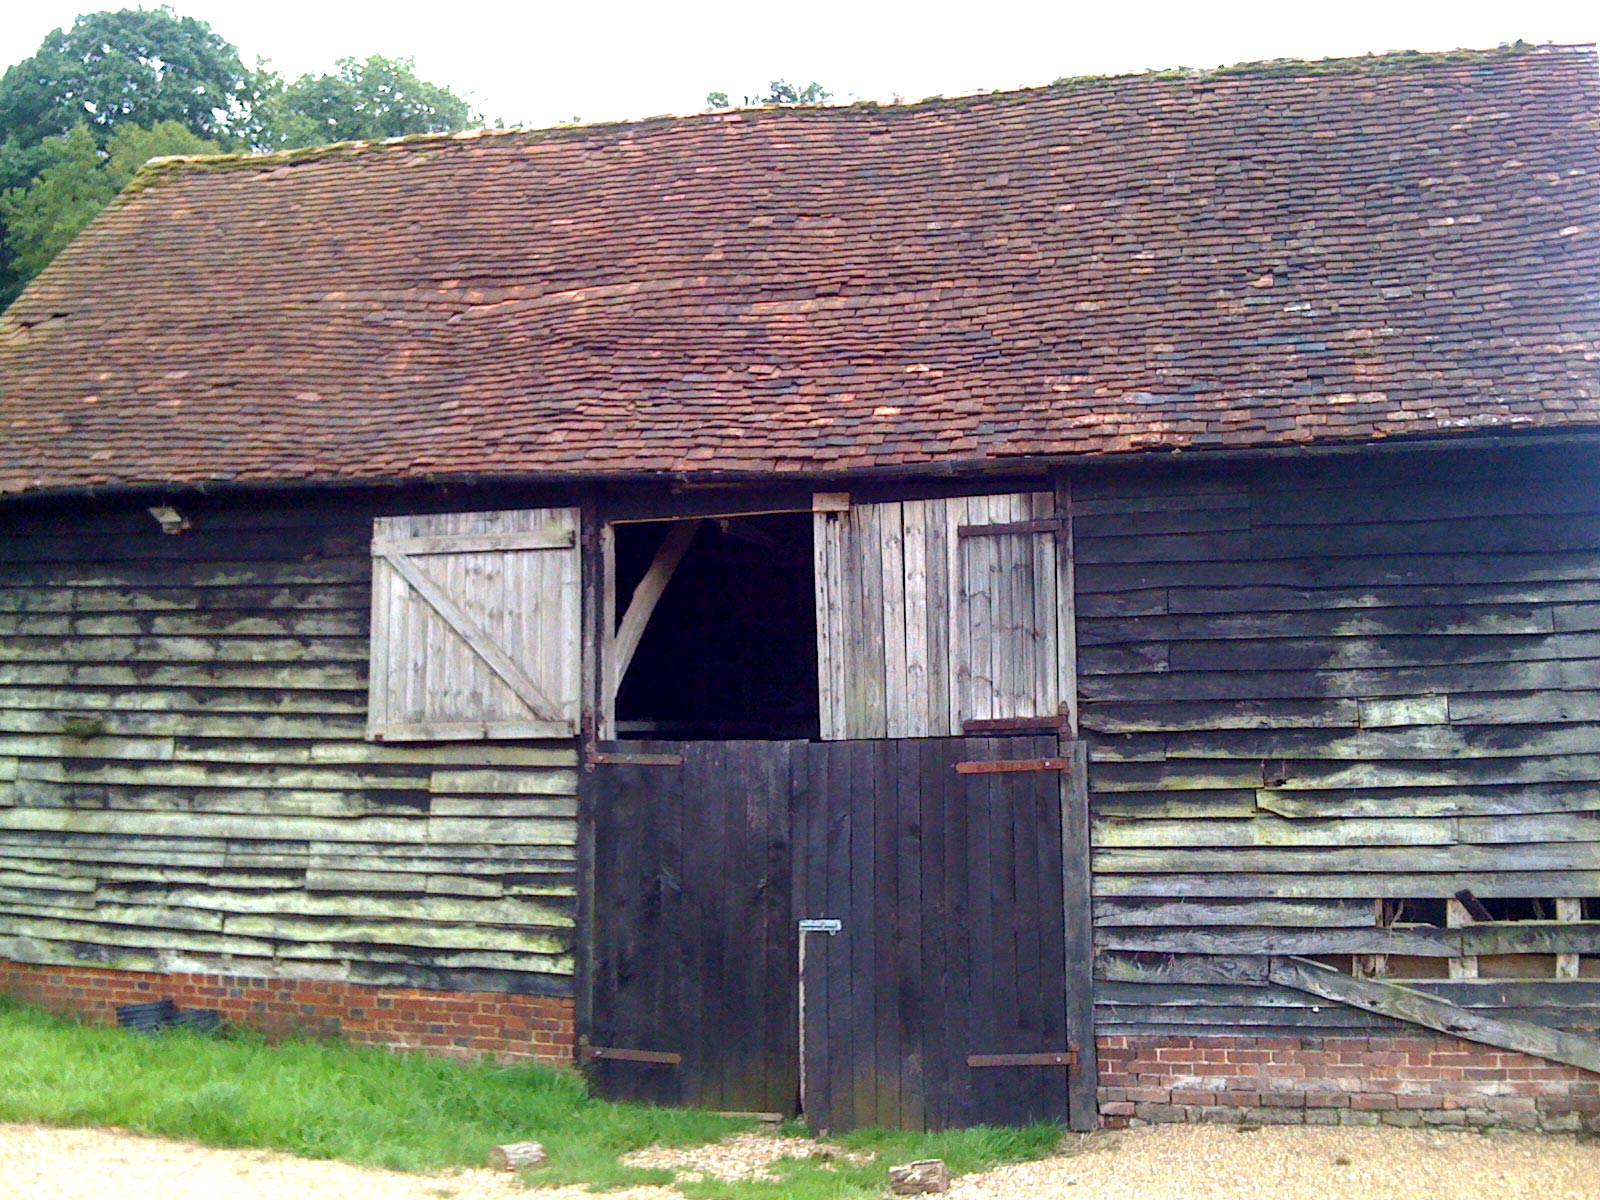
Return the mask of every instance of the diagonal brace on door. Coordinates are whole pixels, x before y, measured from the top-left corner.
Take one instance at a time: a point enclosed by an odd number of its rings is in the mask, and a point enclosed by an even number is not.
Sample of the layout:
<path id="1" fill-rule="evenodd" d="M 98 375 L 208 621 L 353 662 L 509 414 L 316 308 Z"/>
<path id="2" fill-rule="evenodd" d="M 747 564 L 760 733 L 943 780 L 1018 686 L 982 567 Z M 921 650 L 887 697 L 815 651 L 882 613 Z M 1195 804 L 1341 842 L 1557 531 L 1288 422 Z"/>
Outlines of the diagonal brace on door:
<path id="1" fill-rule="evenodd" d="M 494 643 L 485 630 L 452 600 L 442 587 L 420 570 L 412 559 L 396 550 L 383 547 L 378 553 L 511 690 L 534 715 L 549 721 L 561 721 L 561 707 L 548 698 L 515 662 Z"/>

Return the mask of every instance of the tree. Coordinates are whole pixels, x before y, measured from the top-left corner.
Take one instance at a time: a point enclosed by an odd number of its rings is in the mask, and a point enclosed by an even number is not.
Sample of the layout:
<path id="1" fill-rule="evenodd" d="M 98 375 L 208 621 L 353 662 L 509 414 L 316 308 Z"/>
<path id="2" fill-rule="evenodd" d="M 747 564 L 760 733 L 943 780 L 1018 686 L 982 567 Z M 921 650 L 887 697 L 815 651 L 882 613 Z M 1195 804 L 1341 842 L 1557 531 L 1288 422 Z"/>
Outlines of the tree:
<path id="1" fill-rule="evenodd" d="M 5 278 L 0 278 L 0 304 L 9 302 L 27 281 L 53 259 L 133 177 L 140 166 L 153 157 L 180 154 L 217 154 L 223 149 L 217 142 L 199 138 L 180 121 L 163 121 L 148 129 L 130 125 L 118 126 L 103 151 L 85 122 L 62 136 L 48 139 L 41 146 L 47 163 L 28 186 L 11 188 L 0 194 L 0 223 L 4 224 L 10 259 Z"/>
<path id="2" fill-rule="evenodd" d="M 742 107 L 820 105 L 832 98 L 832 93 L 814 80 L 803 87 L 798 87 L 781 78 L 771 82 L 764 96 L 744 96 Z M 708 109 L 717 110 L 731 108 L 729 96 L 724 92 L 712 92 L 707 95 L 706 102 Z"/>
<path id="3" fill-rule="evenodd" d="M 96 12 L 79 16 L 69 28 L 53 30 L 33 56 L 10 68 L 0 79 L 0 131 L 24 147 L 36 145 L 48 137 L 65 136 L 84 123 L 102 146 L 118 125 L 133 124 L 148 128 L 164 121 L 178 121 L 199 138 L 223 138 L 247 122 L 250 78 L 236 48 L 200 21 L 161 9 Z"/>
<path id="4" fill-rule="evenodd" d="M 468 102 L 447 88 L 418 78 L 413 59 L 390 59 L 375 54 L 364 61 L 351 57 L 338 60 L 336 74 L 306 75 L 286 86 L 278 80 L 264 88 L 258 112 L 269 145 L 283 148 L 337 141 L 376 139 L 455 130 L 480 121 Z"/>

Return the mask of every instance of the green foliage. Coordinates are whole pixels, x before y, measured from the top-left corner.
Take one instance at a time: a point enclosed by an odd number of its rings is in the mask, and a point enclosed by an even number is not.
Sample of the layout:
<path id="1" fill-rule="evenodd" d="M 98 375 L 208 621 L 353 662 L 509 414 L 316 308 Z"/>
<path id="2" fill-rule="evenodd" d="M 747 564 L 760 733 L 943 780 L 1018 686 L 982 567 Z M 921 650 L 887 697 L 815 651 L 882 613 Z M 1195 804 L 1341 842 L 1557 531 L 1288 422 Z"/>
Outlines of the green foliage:
<path id="1" fill-rule="evenodd" d="M 781 79 L 770 82 L 767 94 L 755 102 L 764 105 L 819 105 L 832 98 L 832 93 L 813 80 L 801 88 Z"/>
<path id="2" fill-rule="evenodd" d="M 803 86 L 794 85 L 780 78 L 771 82 L 765 94 L 754 96 L 744 95 L 741 107 L 800 106 L 812 106 L 821 105 L 832 98 L 832 93 L 814 80 Z M 709 110 L 723 110 L 732 107 L 728 93 L 716 91 L 707 94 L 706 105 Z"/>
<path id="3" fill-rule="evenodd" d="M 199 21 L 164 8 L 92 12 L 47 36 L 35 54 L 0 75 L 0 308 L 9 302 L 131 178 L 138 164 L 154 156 L 295 148 L 342 140 L 376 139 L 463 128 L 478 120 L 468 103 L 447 88 L 417 78 L 412 60 L 342 58 L 335 73 L 285 82 L 265 64 L 246 69 L 237 48 Z"/>
<path id="4" fill-rule="evenodd" d="M 0 196 L 0 220 L 5 226 L 13 273 L 26 280 L 46 265 L 109 201 L 117 190 L 107 178 L 100 149 L 86 125 L 79 125 L 62 137 L 48 139 L 44 144 L 48 162 L 28 187 L 9 189 Z"/>
<path id="5" fill-rule="evenodd" d="M 466 127 L 480 121 L 468 102 L 447 88 L 418 78 L 412 59 L 393 60 L 375 54 L 363 61 L 353 58 L 339 59 L 337 74 L 315 76 L 307 74 L 289 85 L 274 78 L 264 87 L 257 111 L 267 145 L 286 148 L 339 141 L 378 139 L 448 131 Z"/>
<path id="6" fill-rule="evenodd" d="M 248 77 L 236 47 L 211 31 L 206 23 L 176 14 L 169 8 L 96 12 L 79 16 L 69 28 L 53 30 L 33 56 L 9 68 L 0 79 L 0 132 L 24 145 L 34 145 L 48 137 L 65 135 L 81 124 L 88 124 L 101 142 L 119 125 L 178 121 L 201 138 L 226 137 L 243 116 Z"/>
<path id="7" fill-rule="evenodd" d="M 272 1148 L 304 1156 L 406 1170 L 482 1165 L 490 1145 L 533 1139 L 543 1142 L 551 1158 L 533 1177 L 541 1184 L 579 1183 L 601 1188 L 672 1182 L 670 1171 L 623 1167 L 618 1157 L 646 1145 L 699 1145 L 750 1127 L 751 1122 L 694 1111 L 610 1103 L 592 1099 L 576 1076 L 532 1066 L 505 1067 L 317 1042 L 270 1044 L 250 1034 L 219 1038 L 176 1031 L 154 1038 L 85 1025 L 0 1000 L 0 1121 L 120 1126 L 142 1134 L 188 1139 L 215 1146 Z M 975 1129 L 928 1135 L 864 1129 L 839 1139 L 848 1150 L 870 1152 L 872 1160 L 855 1164 L 842 1158 L 779 1160 L 776 1181 L 679 1182 L 680 1192 L 707 1200 L 827 1200 L 884 1195 L 889 1164 L 940 1156 L 959 1174 L 1050 1153 L 1061 1141 L 1059 1128 L 1040 1125 L 1024 1129 Z"/>
<path id="8" fill-rule="evenodd" d="M 214 1146 L 272 1148 L 300 1155 L 410 1171 L 483 1165 L 491 1145 L 536 1138 L 546 1146 L 552 1162 L 540 1170 L 540 1181 L 652 1182 L 661 1173 L 621 1167 L 617 1155 L 655 1143 L 690 1144 L 709 1142 L 750 1124 L 701 1112 L 614 1104 L 591 1099 L 577 1077 L 536 1066 L 505 1067 L 323 1042 L 292 1041 L 273 1045 L 251 1034 L 220 1038 L 175 1031 L 154 1037 L 75 1023 L 0 1001 L 0 1121 L 121 1126 L 142 1134 L 190 1139 Z"/>
<path id="9" fill-rule="evenodd" d="M 4 227 L 9 260 L 5 277 L 0 277 L 0 303 L 10 300 L 23 283 L 50 262 L 132 178 L 139 167 L 150 158 L 168 155 L 220 153 L 219 143 L 200 138 L 181 122 L 169 119 L 148 129 L 126 123 L 115 128 L 102 151 L 87 124 L 79 124 L 63 136 L 49 138 L 40 144 L 43 164 L 27 187 L 11 187 L 0 193 L 0 222 Z"/>

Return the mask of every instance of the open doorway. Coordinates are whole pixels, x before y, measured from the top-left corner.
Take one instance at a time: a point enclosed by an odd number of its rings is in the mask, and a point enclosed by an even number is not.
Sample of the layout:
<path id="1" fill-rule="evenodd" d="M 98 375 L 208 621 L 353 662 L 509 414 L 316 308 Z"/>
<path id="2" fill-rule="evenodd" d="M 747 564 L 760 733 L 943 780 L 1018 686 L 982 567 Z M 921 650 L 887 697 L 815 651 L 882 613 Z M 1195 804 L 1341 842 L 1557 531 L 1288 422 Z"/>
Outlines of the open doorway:
<path id="1" fill-rule="evenodd" d="M 784 513 L 671 522 L 642 522 L 613 525 L 617 609 L 611 668 L 616 679 L 615 730 L 618 738 L 687 740 L 804 739 L 819 736 L 819 717 L 812 525 L 810 513 Z"/>

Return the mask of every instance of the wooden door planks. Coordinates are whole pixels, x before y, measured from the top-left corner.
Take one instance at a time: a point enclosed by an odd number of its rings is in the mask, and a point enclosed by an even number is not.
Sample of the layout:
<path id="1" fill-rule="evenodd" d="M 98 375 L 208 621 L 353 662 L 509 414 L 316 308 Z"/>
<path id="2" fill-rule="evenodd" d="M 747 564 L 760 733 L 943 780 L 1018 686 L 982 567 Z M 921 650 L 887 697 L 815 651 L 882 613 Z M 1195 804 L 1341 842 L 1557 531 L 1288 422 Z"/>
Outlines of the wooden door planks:
<path id="1" fill-rule="evenodd" d="M 1055 519 L 1055 495 L 1041 492 L 853 505 L 846 510 L 819 507 L 815 516 L 814 548 L 823 737 L 830 739 L 959 735 L 964 721 L 1055 715 L 1071 689 L 1062 672 L 1062 605 L 1070 606 L 1072 594 L 1060 590 L 1061 523 Z"/>
<path id="2" fill-rule="evenodd" d="M 806 748 L 804 786 L 796 786 L 796 828 L 808 848 L 798 905 L 807 915 L 840 917 L 844 930 L 837 936 L 807 935 L 806 1114 L 815 1128 L 837 1131 L 865 1123 L 934 1128 L 1068 1118 L 1069 1079 L 1060 1067 L 1020 1061 L 1002 1070 L 972 1071 L 968 1055 L 1061 1053 L 1072 1031 L 1071 992 L 1081 992 L 1080 1013 L 1088 1011 L 1087 953 L 1080 981 L 1066 978 L 1069 937 L 1063 906 L 1062 809 L 1059 776 L 1039 773 L 957 773 L 956 763 L 1019 754 L 1058 753 L 1055 737 L 1015 738 L 823 743 Z M 828 855 L 825 870 L 813 861 L 817 853 Z"/>
<path id="3" fill-rule="evenodd" d="M 732 1111 L 794 1111 L 797 1088 L 797 969 L 790 876 L 790 743 L 638 743 L 616 752 L 617 761 L 599 764 L 589 776 L 595 827 L 593 1001 L 585 1034 L 591 1044 L 682 1054 L 679 1066 L 602 1059 L 592 1070 L 603 1095 Z M 676 755 L 682 765 L 659 765 Z"/>

